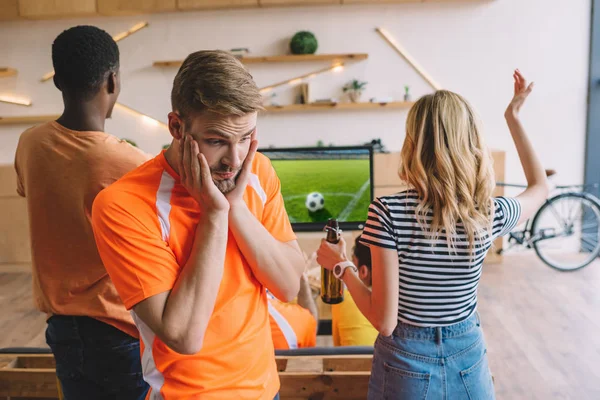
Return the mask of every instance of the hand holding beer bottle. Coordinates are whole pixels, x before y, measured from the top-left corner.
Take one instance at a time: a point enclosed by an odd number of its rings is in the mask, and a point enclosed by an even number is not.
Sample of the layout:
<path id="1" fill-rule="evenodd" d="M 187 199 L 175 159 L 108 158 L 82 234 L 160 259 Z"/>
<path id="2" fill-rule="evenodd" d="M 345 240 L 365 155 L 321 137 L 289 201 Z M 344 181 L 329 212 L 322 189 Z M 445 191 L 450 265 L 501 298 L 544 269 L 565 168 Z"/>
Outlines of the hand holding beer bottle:
<path id="1" fill-rule="evenodd" d="M 331 304 L 337 304 L 342 302 L 344 298 L 343 292 L 344 290 L 344 285 L 342 281 L 334 276 L 333 270 L 322 267 L 321 276 L 321 298 L 324 303 Z M 326 234 L 326 241 L 333 244 L 339 243 L 340 239 L 341 231 L 337 220 L 332 218 L 328 222 L 325 228 Z"/>

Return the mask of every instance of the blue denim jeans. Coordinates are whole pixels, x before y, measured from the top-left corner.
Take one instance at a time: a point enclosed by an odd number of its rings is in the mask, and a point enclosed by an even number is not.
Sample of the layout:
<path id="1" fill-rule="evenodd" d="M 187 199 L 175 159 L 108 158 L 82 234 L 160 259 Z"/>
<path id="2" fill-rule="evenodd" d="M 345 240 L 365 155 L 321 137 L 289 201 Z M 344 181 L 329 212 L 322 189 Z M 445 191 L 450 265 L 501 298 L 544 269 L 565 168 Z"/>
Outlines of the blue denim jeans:
<path id="1" fill-rule="evenodd" d="M 53 316 L 47 321 L 46 340 L 52 351 L 56 360 L 56 372 L 62 388 L 65 400 L 109 400 L 143 400 L 149 388 L 143 377 L 140 359 L 140 345 L 138 340 L 109 325 L 88 317 L 60 316 Z"/>
<path id="2" fill-rule="evenodd" d="M 368 400 L 390 399 L 409 400 L 495 400 L 494 387 L 489 369 L 484 339 L 478 315 L 474 314 L 466 320 L 447 327 L 425 328 L 399 323 L 390 338 L 379 335 L 375 343 L 372 372 L 369 384 Z"/>

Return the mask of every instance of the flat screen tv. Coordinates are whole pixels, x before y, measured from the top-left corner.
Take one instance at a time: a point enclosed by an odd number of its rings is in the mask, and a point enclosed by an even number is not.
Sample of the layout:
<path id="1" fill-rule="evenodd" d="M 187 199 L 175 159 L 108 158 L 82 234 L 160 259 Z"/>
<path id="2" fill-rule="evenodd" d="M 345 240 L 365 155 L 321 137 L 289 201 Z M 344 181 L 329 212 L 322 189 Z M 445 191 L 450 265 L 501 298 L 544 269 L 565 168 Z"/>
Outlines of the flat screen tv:
<path id="1" fill-rule="evenodd" d="M 368 214 L 368 208 L 373 198 L 373 152 L 370 146 L 351 147 L 280 148 L 267 148 L 258 150 L 269 158 L 281 182 L 281 190 L 288 215 L 295 231 L 322 231 L 329 218 L 337 218 L 342 230 L 362 230 Z"/>

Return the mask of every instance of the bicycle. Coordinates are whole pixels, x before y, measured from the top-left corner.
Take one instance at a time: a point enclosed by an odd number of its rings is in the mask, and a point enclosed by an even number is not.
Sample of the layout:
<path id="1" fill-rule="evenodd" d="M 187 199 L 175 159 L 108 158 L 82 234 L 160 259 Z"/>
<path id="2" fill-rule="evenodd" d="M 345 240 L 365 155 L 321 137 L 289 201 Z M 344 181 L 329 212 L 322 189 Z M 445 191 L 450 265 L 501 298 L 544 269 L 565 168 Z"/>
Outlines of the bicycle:
<path id="1" fill-rule="evenodd" d="M 600 199 L 589 192 L 589 188 L 599 188 L 598 183 L 589 185 L 565 185 L 555 186 L 553 192 L 559 191 L 548 198 L 536 212 L 533 217 L 527 220 L 521 229 L 510 232 L 508 236 L 509 248 L 496 251 L 499 255 L 517 245 L 530 249 L 533 248 L 538 256 L 546 265 L 561 271 L 573 271 L 578 270 L 588 265 L 596 259 L 600 253 Z M 525 188 L 525 185 L 497 183 L 497 186 L 521 188 Z M 554 171 L 546 171 L 549 177 L 553 175 Z"/>

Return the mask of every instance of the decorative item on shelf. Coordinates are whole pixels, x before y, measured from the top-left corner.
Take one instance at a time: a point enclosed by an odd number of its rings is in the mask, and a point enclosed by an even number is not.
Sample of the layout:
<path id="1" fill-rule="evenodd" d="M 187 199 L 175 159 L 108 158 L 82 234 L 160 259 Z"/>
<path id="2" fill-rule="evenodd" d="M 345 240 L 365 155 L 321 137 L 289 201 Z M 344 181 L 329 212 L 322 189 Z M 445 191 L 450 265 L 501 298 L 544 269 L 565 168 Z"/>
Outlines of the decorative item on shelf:
<path id="1" fill-rule="evenodd" d="M 365 86 L 367 85 L 367 82 L 360 81 L 356 79 L 354 79 L 347 83 L 343 88 L 343 92 L 348 94 L 349 98 L 351 102 L 355 103 L 359 102 L 361 96 Z"/>
<path id="2" fill-rule="evenodd" d="M 370 103 L 374 103 L 385 104 L 393 102 L 393 98 L 391 97 L 372 97 L 374 98 L 370 98 L 369 101 Z"/>
<path id="3" fill-rule="evenodd" d="M 238 58 L 242 58 L 246 56 L 250 53 L 250 50 L 247 48 L 232 48 L 234 49 L 230 49 L 230 53 L 236 57 Z"/>
<path id="4" fill-rule="evenodd" d="M 290 42 L 290 50 L 292 54 L 300 55 L 303 54 L 314 54 L 318 47 L 318 42 L 315 36 L 312 32 L 306 31 L 300 31 L 295 34 L 292 38 Z"/>
<path id="5" fill-rule="evenodd" d="M 405 85 L 404 88 L 405 92 L 404 97 L 404 101 L 411 101 L 411 96 L 409 92 L 410 91 L 410 87 L 407 85 Z"/>
<path id="6" fill-rule="evenodd" d="M 138 147 L 136 142 L 135 142 L 132 140 L 126 138 L 122 138 L 121 140 L 126 142 L 135 147 Z"/>
<path id="7" fill-rule="evenodd" d="M 320 106 L 329 106 L 338 104 L 338 99 L 336 98 L 326 98 L 322 99 L 318 99 L 311 103 L 310 102 L 311 105 Z"/>
<path id="8" fill-rule="evenodd" d="M 316 147 L 325 147 L 324 142 L 322 140 L 318 140 L 316 144 Z"/>
<path id="9" fill-rule="evenodd" d="M 299 85 L 300 89 L 300 103 L 303 104 L 308 104 L 310 103 L 309 90 L 309 84 L 307 83 L 303 83 Z"/>

